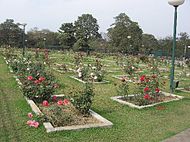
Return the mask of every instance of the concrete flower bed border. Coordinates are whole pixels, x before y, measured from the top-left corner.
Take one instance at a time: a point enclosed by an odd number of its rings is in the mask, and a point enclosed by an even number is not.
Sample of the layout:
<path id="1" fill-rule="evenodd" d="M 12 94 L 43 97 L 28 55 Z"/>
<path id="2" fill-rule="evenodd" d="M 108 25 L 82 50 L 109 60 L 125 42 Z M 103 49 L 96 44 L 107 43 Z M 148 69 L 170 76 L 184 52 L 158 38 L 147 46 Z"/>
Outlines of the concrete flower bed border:
<path id="1" fill-rule="evenodd" d="M 190 91 L 186 90 L 183 88 L 176 88 L 176 90 L 178 90 L 188 93 L 190 93 Z"/>
<path id="2" fill-rule="evenodd" d="M 99 123 L 93 124 L 79 125 L 67 126 L 59 127 L 55 127 L 49 122 L 44 122 L 43 124 L 46 129 L 46 131 L 47 133 L 52 132 L 58 131 L 71 130 L 79 130 L 88 128 L 105 127 L 112 127 L 113 123 L 106 119 L 101 116 L 95 112 L 91 110 L 90 109 L 90 114 L 99 121 L 101 122 Z M 43 114 L 38 107 L 34 102 L 35 101 L 30 100 L 25 97 L 25 98 L 27 102 L 30 106 L 31 107 L 33 112 L 38 115 Z M 54 96 L 61 97 L 65 95 L 63 95 L 56 95 Z"/>
<path id="3" fill-rule="evenodd" d="M 127 77 L 129 75 L 115 75 L 111 77 L 118 79 L 121 79 L 121 77 Z M 127 81 L 130 82 L 135 83 L 135 81 L 129 80 Z"/>
<path id="4" fill-rule="evenodd" d="M 166 101 L 161 102 L 148 105 L 143 106 L 139 106 L 132 103 L 121 100 L 122 97 L 123 99 L 123 96 L 117 96 L 111 97 L 111 99 L 118 102 L 122 104 L 128 105 L 130 107 L 140 109 L 151 107 L 156 105 L 169 102 L 176 101 L 177 101 L 184 98 L 183 96 L 180 96 L 164 92 L 162 92 L 164 95 L 169 96 L 178 97 L 175 99 L 173 99 Z M 128 95 L 131 96 L 135 96 L 133 95 Z"/>
<path id="5" fill-rule="evenodd" d="M 72 78 L 80 82 L 85 84 L 86 82 L 74 76 L 69 76 Z M 110 82 L 105 80 L 101 82 L 92 82 L 95 84 L 105 84 Z"/>

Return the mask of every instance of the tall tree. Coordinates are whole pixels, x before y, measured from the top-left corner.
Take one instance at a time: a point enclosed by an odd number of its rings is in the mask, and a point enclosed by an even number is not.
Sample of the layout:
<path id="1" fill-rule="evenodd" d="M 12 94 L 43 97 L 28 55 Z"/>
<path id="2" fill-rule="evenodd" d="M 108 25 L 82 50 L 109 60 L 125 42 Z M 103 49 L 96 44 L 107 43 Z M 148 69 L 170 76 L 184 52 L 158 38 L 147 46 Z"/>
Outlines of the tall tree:
<path id="1" fill-rule="evenodd" d="M 141 46 L 140 51 L 145 52 L 143 53 L 147 52 L 146 53 L 148 52 L 149 53 L 151 52 L 149 51 L 158 50 L 159 46 L 158 41 L 154 36 L 155 35 L 147 34 L 143 34 L 142 37 L 142 48 Z"/>
<path id="2" fill-rule="evenodd" d="M 113 19 L 115 19 L 115 23 L 114 23 L 110 26 L 112 27 L 108 29 L 108 35 L 110 39 L 110 42 L 113 47 L 117 49 L 117 51 L 128 53 L 133 53 L 133 54 L 138 52 L 140 47 L 141 47 L 142 43 L 142 35 L 143 31 L 142 30 L 139 26 L 137 22 L 133 22 L 125 13 L 122 13 L 120 14 Z"/>
<path id="3" fill-rule="evenodd" d="M 62 45 L 65 46 L 69 46 L 71 49 L 76 41 L 75 34 L 75 29 L 72 23 L 64 23 L 64 25 L 63 23 L 58 31 L 59 33 L 59 38 Z"/>
<path id="4" fill-rule="evenodd" d="M 74 26 L 75 24 L 76 35 L 77 43 L 76 41 L 76 46 L 78 46 L 82 48 L 83 49 L 88 48 L 85 50 L 88 50 L 89 46 L 89 44 L 90 40 L 100 38 L 101 36 L 98 31 L 99 30 L 99 26 L 96 19 L 90 14 L 83 14 L 83 15 L 78 17 L 77 21 L 75 21 Z"/>
<path id="5" fill-rule="evenodd" d="M 19 24 L 14 23 L 14 20 L 12 19 L 7 19 L 6 21 L 0 24 L 0 43 L 3 44 L 8 45 L 13 47 L 15 46 L 19 46 L 21 42 L 22 38 L 22 29 L 17 25 Z"/>

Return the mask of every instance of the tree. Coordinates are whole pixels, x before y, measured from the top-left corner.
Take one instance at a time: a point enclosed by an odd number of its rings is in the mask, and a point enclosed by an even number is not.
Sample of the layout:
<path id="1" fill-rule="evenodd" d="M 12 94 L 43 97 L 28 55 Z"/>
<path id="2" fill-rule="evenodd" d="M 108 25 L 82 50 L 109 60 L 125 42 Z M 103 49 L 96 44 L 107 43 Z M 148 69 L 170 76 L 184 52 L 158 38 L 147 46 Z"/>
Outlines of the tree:
<path id="1" fill-rule="evenodd" d="M 76 35 L 76 39 L 77 41 L 75 46 L 79 46 L 79 48 L 87 50 L 89 49 L 89 43 L 87 43 L 91 40 L 96 39 L 101 37 L 101 36 L 98 31 L 99 29 L 99 25 L 97 24 L 97 20 L 90 14 L 83 14 L 83 15 L 78 17 L 77 21 L 74 22 Z"/>
<path id="2" fill-rule="evenodd" d="M 173 39 L 171 36 L 168 36 L 164 38 L 158 40 L 159 46 L 159 50 L 161 50 L 164 56 L 171 56 L 172 43 Z"/>
<path id="3" fill-rule="evenodd" d="M 42 48 L 47 47 L 52 45 L 55 46 L 53 45 L 58 45 L 59 43 L 58 37 L 58 33 L 50 31 L 51 30 L 45 29 L 40 30 L 36 27 L 27 32 L 27 38 L 28 42 L 27 42 L 28 47 L 38 48 Z"/>
<path id="4" fill-rule="evenodd" d="M 114 23 L 110 26 L 112 27 L 108 29 L 108 35 L 110 39 L 110 42 L 113 47 L 117 49 L 117 51 L 121 52 L 130 53 L 130 54 L 133 53 L 133 54 L 138 52 L 140 47 L 141 47 L 142 43 L 142 35 L 143 31 L 142 30 L 139 26 L 137 22 L 133 22 L 125 13 L 122 13 L 120 14 L 113 19 L 115 19 L 115 23 Z"/>
<path id="5" fill-rule="evenodd" d="M 13 47 L 17 46 L 17 48 L 20 44 L 22 40 L 22 30 L 23 29 L 19 28 L 18 24 L 15 24 L 13 19 L 7 19 L 6 21 L 0 24 L 0 43 L 6 45 L 8 45 Z"/>
<path id="6" fill-rule="evenodd" d="M 185 32 L 181 32 L 180 34 L 179 32 L 179 37 L 177 42 L 176 51 L 178 57 L 184 57 L 182 56 L 186 57 L 186 55 L 188 52 L 188 47 L 187 49 L 189 39 L 189 35 Z"/>
<path id="7" fill-rule="evenodd" d="M 75 29 L 72 23 L 64 23 L 64 25 L 63 23 L 58 31 L 59 33 L 59 38 L 62 45 L 65 46 L 69 46 L 71 49 L 76 41 L 75 34 Z"/>
<path id="8" fill-rule="evenodd" d="M 159 46 L 158 41 L 154 36 L 155 35 L 147 34 L 143 34 L 142 37 L 142 48 L 141 46 L 140 51 L 145 53 L 149 53 L 154 50 L 158 50 Z"/>

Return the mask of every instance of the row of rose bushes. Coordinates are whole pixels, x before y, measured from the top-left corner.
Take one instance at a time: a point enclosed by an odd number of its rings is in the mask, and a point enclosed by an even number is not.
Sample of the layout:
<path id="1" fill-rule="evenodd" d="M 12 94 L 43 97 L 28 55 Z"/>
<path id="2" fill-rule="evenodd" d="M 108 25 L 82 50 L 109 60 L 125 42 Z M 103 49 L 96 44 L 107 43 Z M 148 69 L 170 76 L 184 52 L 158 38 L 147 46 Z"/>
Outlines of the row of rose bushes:
<path id="1" fill-rule="evenodd" d="M 71 120 L 72 116 L 72 113 L 65 116 L 67 113 L 62 114 L 64 110 L 69 109 L 66 107 L 61 107 L 63 106 L 67 106 L 65 105 L 70 104 L 73 106 L 71 111 L 78 111 L 80 114 L 85 115 L 89 115 L 89 111 L 91 107 L 92 103 L 92 99 L 94 95 L 93 90 L 92 84 L 90 83 L 86 83 L 85 86 L 86 86 L 84 90 L 80 91 L 73 92 L 72 97 L 66 96 L 64 96 L 61 98 L 56 99 L 56 95 L 55 97 L 54 94 L 59 86 L 55 78 L 51 73 L 47 65 L 44 61 L 35 60 L 31 60 L 30 56 L 25 58 L 19 56 L 15 54 L 15 55 L 10 56 L 10 53 L 6 53 L 4 56 L 6 57 L 6 60 L 13 71 L 14 73 L 20 81 L 24 96 L 25 96 L 30 99 L 37 103 L 40 106 L 47 107 L 49 111 L 53 110 L 51 117 L 50 115 L 46 117 L 46 121 L 47 119 L 49 120 L 53 123 L 63 123 L 67 124 L 67 122 Z M 39 124 L 38 121 L 32 120 L 28 120 L 27 124 L 32 127 L 38 127 Z M 57 104 L 57 106 L 56 107 L 52 104 Z M 62 110 L 63 108 L 63 111 L 58 111 Z"/>
<path id="2" fill-rule="evenodd" d="M 52 95 L 54 94 L 55 90 L 58 86 L 58 85 L 56 82 L 55 78 L 50 72 L 46 70 L 44 65 L 43 62 L 33 61 L 30 60 L 30 58 L 15 57 L 14 55 L 14 57 L 7 59 L 7 61 L 9 65 L 18 78 L 22 84 L 22 88 L 24 96 L 28 97 L 28 98 L 33 100 L 37 102 L 41 102 L 44 100 L 49 100 Z"/>

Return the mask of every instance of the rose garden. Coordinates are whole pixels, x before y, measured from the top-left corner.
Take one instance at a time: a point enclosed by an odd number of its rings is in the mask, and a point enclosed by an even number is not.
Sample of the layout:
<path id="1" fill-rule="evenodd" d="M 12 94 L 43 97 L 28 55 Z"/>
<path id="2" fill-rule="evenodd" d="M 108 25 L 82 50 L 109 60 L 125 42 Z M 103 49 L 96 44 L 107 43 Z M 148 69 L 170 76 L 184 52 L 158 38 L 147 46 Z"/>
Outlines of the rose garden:
<path id="1" fill-rule="evenodd" d="M 4 22 L 0 24 L 0 142 L 26 142 L 30 141 L 35 142 L 63 141 L 70 142 L 142 142 L 154 142 L 167 140 L 190 127 L 190 37 L 187 32 L 182 32 L 176 35 L 177 6 L 183 4 L 185 0 L 169 0 L 169 4 L 175 7 L 174 28 L 174 35 L 163 38 L 157 38 L 151 34 L 145 33 L 138 24 L 130 19 L 127 14 L 121 13 L 113 19 L 116 21 L 107 29 L 107 33 L 99 33 L 99 26 L 97 20 L 90 14 L 83 14 L 75 21 L 71 23 L 63 23 L 56 33 L 46 29 L 39 30 L 37 27 L 25 33 L 26 23 L 15 23 L 13 19 L 8 19 Z"/>
<path id="2" fill-rule="evenodd" d="M 145 137 L 150 130 L 158 133 L 154 136 L 158 140 L 168 137 L 170 132 L 177 132 L 180 126 L 186 127 L 184 121 L 188 121 L 188 115 L 186 115 L 186 110 L 189 106 L 188 100 L 190 79 L 188 73 L 190 69 L 188 62 L 175 68 L 178 73 L 175 74 L 180 83 L 174 94 L 171 94 L 169 88 L 169 68 L 170 64 L 168 59 L 140 56 L 123 56 L 120 54 L 110 55 L 102 53 L 100 58 L 98 53 L 92 53 L 90 56 L 83 52 L 79 52 L 75 53 L 70 51 L 52 51 L 45 49 L 28 49 L 27 54 L 24 58 L 19 49 L 3 48 L 1 51 L 1 72 L 6 74 L 7 79 L 6 83 L 10 83 L 8 87 L 12 87 L 17 91 L 11 92 L 9 90 L 7 96 L 2 100 L 7 101 L 14 99 L 14 105 L 20 106 L 19 110 L 15 110 L 23 115 L 15 121 L 24 123 L 19 127 L 24 127 L 28 134 L 33 133 L 40 132 L 39 136 L 40 140 L 41 134 L 46 135 L 58 137 L 59 133 L 64 137 L 68 134 L 77 135 L 85 135 L 86 131 L 92 135 L 103 135 L 99 132 L 107 132 L 106 137 L 110 137 L 110 134 L 114 134 L 113 139 L 120 135 L 128 134 L 130 139 L 133 139 L 132 133 L 137 129 L 144 134 L 136 133 L 139 137 Z M 159 123 L 159 125 L 156 129 L 152 128 Z M 119 133 L 120 129 L 127 129 Z M 75 130 L 84 130 L 77 132 Z M 186 71 L 185 75 L 182 71 Z M 6 104 L 11 106 L 13 104 Z M 45 134 L 47 132 L 52 134 Z M 177 114 L 181 115 L 175 116 Z"/>

